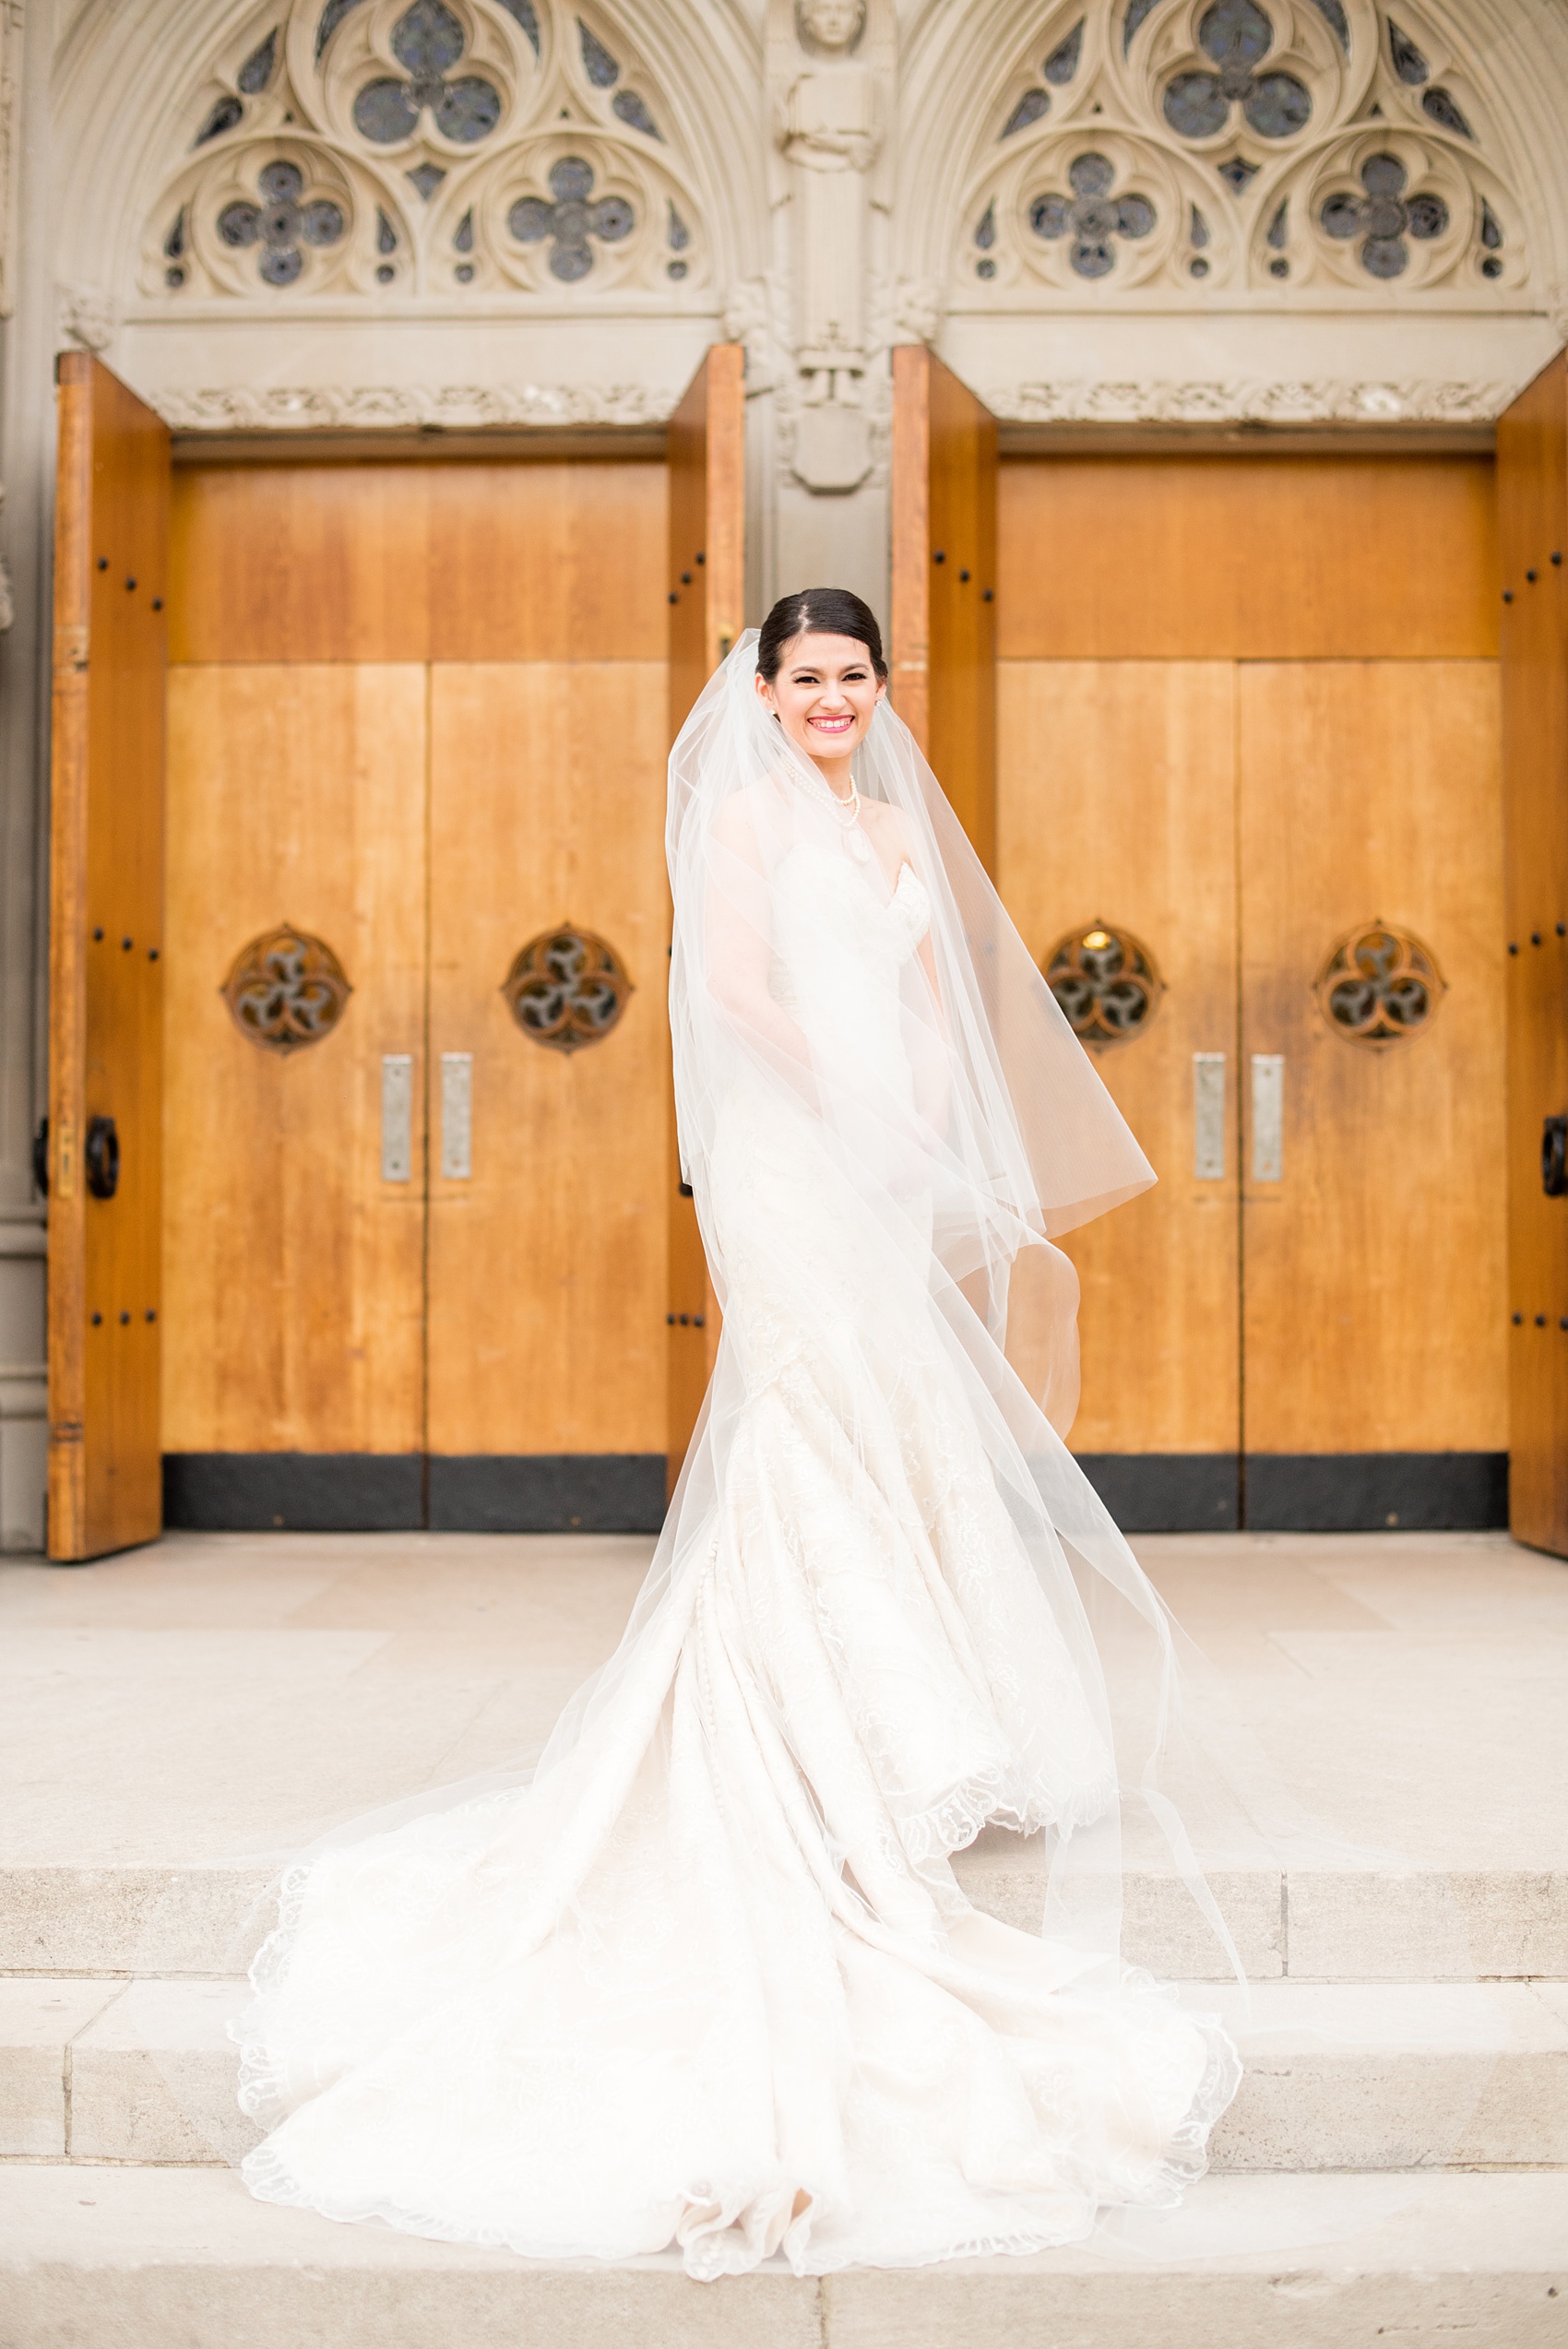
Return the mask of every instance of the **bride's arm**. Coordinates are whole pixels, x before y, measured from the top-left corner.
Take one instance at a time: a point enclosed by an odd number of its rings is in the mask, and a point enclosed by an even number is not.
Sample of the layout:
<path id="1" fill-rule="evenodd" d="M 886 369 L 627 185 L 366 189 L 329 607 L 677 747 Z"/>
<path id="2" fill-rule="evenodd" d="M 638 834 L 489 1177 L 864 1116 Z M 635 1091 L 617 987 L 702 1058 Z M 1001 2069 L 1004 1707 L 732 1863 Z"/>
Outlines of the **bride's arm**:
<path id="1" fill-rule="evenodd" d="M 803 1033 L 769 990 L 772 957 L 768 884 L 750 813 L 737 793 L 721 806 L 713 824 L 706 897 L 706 956 L 708 991 L 732 1025 L 790 1074 L 810 1079 L 813 1057 Z"/>

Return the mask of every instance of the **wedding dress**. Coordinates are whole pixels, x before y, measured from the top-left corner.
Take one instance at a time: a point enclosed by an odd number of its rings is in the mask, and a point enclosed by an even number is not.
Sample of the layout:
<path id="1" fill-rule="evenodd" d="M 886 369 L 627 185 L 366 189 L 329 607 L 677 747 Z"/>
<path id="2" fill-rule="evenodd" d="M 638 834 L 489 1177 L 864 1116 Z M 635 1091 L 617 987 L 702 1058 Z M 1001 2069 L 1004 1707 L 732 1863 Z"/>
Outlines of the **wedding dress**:
<path id="1" fill-rule="evenodd" d="M 799 2273 L 1041 2248 L 1084 2236 L 1104 2208 L 1170 2201 L 1204 2168 L 1206 2138 L 1239 2076 L 1229 2040 L 1115 1953 L 1119 1787 L 1140 1782 L 1158 1809 L 1151 1758 L 1170 1694 L 1163 1617 L 1115 1529 L 1002 1355 L 1005 1266 L 1051 1224 L 1147 1180 L 1142 1160 L 1071 1037 L 1065 1052 L 1036 973 L 998 967 L 999 911 L 892 713 L 879 712 L 861 788 L 898 802 L 909 850 L 895 877 L 751 709 L 752 636 L 709 688 L 672 761 L 676 1074 L 682 1137 L 725 1317 L 712 1394 L 647 1584 L 617 1656 L 566 1714 L 535 1774 L 326 1845 L 291 1872 L 243 2030 L 244 2108 L 277 2125 L 243 2167 L 259 2198 L 537 2256 L 622 2260 L 677 2244 L 691 2276 L 716 2279 L 780 2253 Z M 970 1907 L 948 1862 L 988 1821 L 1046 1836 L 1055 1855 L 1045 1936 L 1021 1933 Z M 1045 1059 L 1056 1074 L 1053 1132 L 1031 1141 L 1005 1071 Z M 1094 1591 L 1113 1590 L 1123 1630 L 1101 1655 L 1089 1630 Z M 1131 1624 L 1145 1642 L 1117 1691 Z"/>

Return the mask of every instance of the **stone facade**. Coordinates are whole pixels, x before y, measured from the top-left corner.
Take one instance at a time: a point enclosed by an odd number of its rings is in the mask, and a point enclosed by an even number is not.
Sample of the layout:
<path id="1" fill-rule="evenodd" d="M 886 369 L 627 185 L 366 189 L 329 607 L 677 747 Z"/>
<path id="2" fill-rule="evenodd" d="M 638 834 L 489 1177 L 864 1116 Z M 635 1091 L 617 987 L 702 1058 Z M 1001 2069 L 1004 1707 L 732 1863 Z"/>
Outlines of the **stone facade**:
<path id="1" fill-rule="evenodd" d="M 885 604 L 890 349 L 927 338 L 1020 438 L 1268 431 L 1479 436 L 1568 334 L 1568 0 L 0 0 L 0 1542 L 37 1541 L 43 1466 L 42 1209 L 30 1180 L 30 1138 L 42 1104 L 48 542 L 55 350 L 95 350 L 183 433 L 599 430 L 661 424 L 707 343 L 727 335 L 748 349 L 751 616 L 781 589 L 833 575 Z"/>

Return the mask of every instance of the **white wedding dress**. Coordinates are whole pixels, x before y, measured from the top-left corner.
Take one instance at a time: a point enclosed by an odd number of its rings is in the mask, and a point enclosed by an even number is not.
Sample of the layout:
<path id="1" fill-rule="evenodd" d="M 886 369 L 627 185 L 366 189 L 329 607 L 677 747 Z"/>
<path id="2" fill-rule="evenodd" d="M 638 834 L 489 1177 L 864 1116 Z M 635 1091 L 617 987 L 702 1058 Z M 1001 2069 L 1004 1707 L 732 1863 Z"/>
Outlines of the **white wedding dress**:
<path id="1" fill-rule="evenodd" d="M 968 1905 L 948 1862 L 989 1821 L 1063 1838 L 1105 1815 L 1117 1792 L 1104 1711 L 1063 1608 L 1043 1587 L 981 1434 L 984 1406 L 933 1297 L 932 1185 L 896 1138 L 919 1109 L 906 1018 L 910 967 L 932 918 L 932 895 L 907 862 L 891 892 L 875 860 L 802 831 L 771 872 L 769 997 L 808 1040 L 825 1097 L 837 1086 L 876 1125 L 848 1153 L 812 1099 L 743 1066 L 718 1099 L 699 1194 L 724 1290 L 723 1443 L 621 1652 L 536 1778 L 322 1850 L 285 1880 L 282 1920 L 254 1970 L 257 1999 L 244 2026 L 245 2109 L 276 2124 L 244 2168 L 260 2198 L 536 2256 L 622 2260 L 677 2244 L 691 2276 L 716 2279 L 779 2253 L 800 2273 L 1046 2247 L 1084 2236 L 1106 2206 L 1170 2202 L 1204 2167 L 1206 2133 L 1236 2088 L 1236 2057 L 1217 2023 L 1103 1954 L 1009 1928 Z M 871 1163 L 887 1212 L 867 1213 Z"/>

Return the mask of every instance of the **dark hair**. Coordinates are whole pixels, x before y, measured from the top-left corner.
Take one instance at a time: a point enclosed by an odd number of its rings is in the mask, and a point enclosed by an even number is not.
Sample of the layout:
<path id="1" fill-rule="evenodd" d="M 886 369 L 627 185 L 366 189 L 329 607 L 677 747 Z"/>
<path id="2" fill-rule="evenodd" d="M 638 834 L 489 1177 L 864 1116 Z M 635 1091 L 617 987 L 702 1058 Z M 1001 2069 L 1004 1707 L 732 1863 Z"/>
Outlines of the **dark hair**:
<path id="1" fill-rule="evenodd" d="M 849 589 L 816 587 L 790 594 L 777 601 L 763 623 L 757 647 L 757 671 L 768 682 L 779 673 L 786 646 L 802 634 L 838 635 L 865 645 L 874 674 L 885 684 L 888 675 L 878 623 L 869 606 Z"/>

